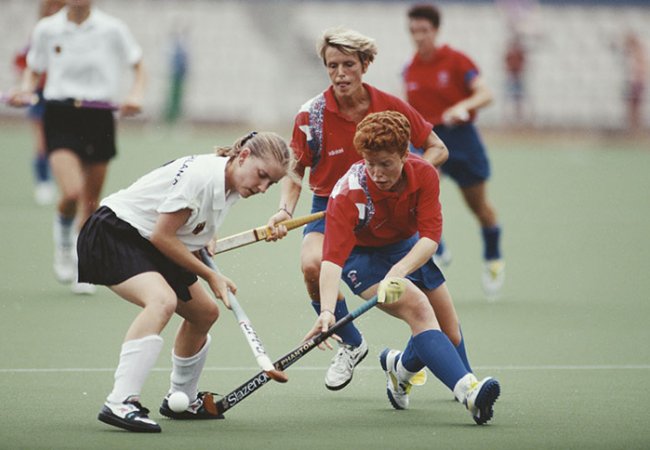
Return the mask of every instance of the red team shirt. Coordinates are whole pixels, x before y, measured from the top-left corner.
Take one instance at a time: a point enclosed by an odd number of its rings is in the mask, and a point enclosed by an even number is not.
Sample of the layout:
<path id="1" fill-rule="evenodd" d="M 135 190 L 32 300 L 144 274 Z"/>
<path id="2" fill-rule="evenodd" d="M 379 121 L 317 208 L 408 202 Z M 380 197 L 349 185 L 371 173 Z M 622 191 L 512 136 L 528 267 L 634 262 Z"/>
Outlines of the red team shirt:
<path id="1" fill-rule="evenodd" d="M 470 85 L 472 81 L 479 73 L 479 69 L 471 59 L 463 53 L 445 45 L 438 48 L 432 60 L 424 62 L 417 53 L 405 68 L 403 74 L 408 102 L 430 122 L 436 125 L 443 124 L 442 113 L 451 106 L 471 95 Z M 475 112 L 470 111 L 470 120 L 474 120 Z"/>
<path id="2" fill-rule="evenodd" d="M 412 154 L 407 157 L 403 170 L 406 176 L 407 186 L 401 193 L 379 190 L 366 172 L 364 160 L 354 164 L 335 186 L 328 203 L 326 226 L 323 249 L 323 260 L 343 267 L 354 246 L 379 247 L 392 244 L 409 238 L 418 232 L 420 236 L 439 242 L 442 230 L 442 221 L 441 206 L 439 202 L 439 179 L 436 169 L 418 156 Z"/>
<path id="3" fill-rule="evenodd" d="M 300 165 L 304 167 L 310 167 L 309 183 L 312 191 L 319 196 L 328 196 L 339 178 L 344 175 L 351 165 L 362 158 L 354 149 L 353 140 L 357 124 L 341 116 L 331 85 L 327 90 L 303 105 L 295 118 L 291 146 Z M 407 117 L 411 126 L 411 139 L 414 146 L 422 147 L 432 130 L 432 126 L 412 107 L 398 98 L 364 83 L 364 88 L 370 93 L 370 106 L 367 114 L 389 110 L 398 111 Z"/>

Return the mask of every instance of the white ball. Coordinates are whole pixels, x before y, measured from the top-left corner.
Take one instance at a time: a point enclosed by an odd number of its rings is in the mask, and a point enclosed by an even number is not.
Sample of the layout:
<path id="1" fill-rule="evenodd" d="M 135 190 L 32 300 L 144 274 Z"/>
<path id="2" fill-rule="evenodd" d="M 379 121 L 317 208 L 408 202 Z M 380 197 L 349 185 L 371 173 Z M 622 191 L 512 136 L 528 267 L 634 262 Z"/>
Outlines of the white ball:
<path id="1" fill-rule="evenodd" d="M 181 413 L 187 409 L 189 405 L 189 398 L 184 392 L 178 391 L 171 394 L 167 399 L 169 407 L 171 410 L 177 413 Z"/>

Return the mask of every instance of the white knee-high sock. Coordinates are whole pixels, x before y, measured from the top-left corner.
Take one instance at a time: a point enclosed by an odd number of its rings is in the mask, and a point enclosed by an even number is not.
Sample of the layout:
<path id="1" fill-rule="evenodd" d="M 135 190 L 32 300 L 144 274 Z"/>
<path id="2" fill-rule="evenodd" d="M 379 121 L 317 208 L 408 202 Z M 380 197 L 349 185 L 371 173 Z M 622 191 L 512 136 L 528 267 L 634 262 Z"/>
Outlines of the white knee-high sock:
<path id="1" fill-rule="evenodd" d="M 143 385 L 149 373 L 153 367 L 162 348 L 163 340 L 159 335 L 151 335 L 142 338 L 128 341 L 123 343 L 120 355 L 120 360 L 114 376 L 115 380 L 113 389 L 107 398 L 107 402 L 120 403 L 131 396 L 139 396 Z"/>
<path id="2" fill-rule="evenodd" d="M 187 395 L 191 402 L 197 397 L 198 391 L 198 382 L 206 361 L 207 355 L 211 340 L 211 337 L 208 333 L 204 346 L 195 355 L 188 357 L 179 357 L 172 352 L 172 371 L 170 377 L 170 387 L 169 394 L 180 390 Z"/>

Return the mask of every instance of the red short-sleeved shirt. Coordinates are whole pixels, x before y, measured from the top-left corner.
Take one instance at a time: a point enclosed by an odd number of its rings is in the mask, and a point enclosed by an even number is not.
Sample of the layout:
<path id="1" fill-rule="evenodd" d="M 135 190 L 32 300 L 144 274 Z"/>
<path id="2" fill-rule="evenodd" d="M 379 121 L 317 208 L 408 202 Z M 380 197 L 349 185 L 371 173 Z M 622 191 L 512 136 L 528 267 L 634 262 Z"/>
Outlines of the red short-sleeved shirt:
<path id="1" fill-rule="evenodd" d="M 341 116 L 331 85 L 327 90 L 310 100 L 302 106 L 295 119 L 291 146 L 300 165 L 311 168 L 309 179 L 310 188 L 318 196 L 328 196 L 337 181 L 353 164 L 362 158 L 354 149 L 353 140 L 357 124 Z M 432 124 L 428 123 L 415 109 L 400 99 L 364 83 L 364 88 L 370 93 L 370 105 L 368 113 L 392 110 L 400 112 L 407 117 L 411 125 L 411 140 L 414 146 L 422 147 L 432 130 Z"/>
<path id="2" fill-rule="evenodd" d="M 409 155 L 402 170 L 406 173 L 407 187 L 400 193 L 379 190 L 366 172 L 364 160 L 354 164 L 336 185 L 329 199 L 323 250 L 323 259 L 343 267 L 354 246 L 378 247 L 392 244 L 408 238 L 417 232 L 422 236 L 439 242 L 442 230 L 442 215 L 439 200 L 439 181 L 437 171 L 427 162 L 415 155 Z"/>
<path id="3" fill-rule="evenodd" d="M 403 71 L 403 77 L 406 90 L 408 103 L 414 107 L 427 120 L 435 125 L 443 124 L 442 114 L 446 109 L 471 95 L 470 85 L 473 79 L 479 74 L 479 70 L 475 63 L 465 54 L 446 45 L 437 49 L 433 58 L 428 61 L 423 61 L 417 53 Z M 474 119 L 475 112 L 472 112 L 470 121 Z"/>

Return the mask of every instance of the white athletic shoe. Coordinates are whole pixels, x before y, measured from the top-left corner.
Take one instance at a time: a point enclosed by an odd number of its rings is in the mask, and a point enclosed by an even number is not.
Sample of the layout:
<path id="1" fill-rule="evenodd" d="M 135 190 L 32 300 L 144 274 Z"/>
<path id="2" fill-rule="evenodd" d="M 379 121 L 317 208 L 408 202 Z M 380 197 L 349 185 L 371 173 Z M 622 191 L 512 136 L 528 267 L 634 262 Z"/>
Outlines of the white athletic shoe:
<path id="1" fill-rule="evenodd" d="M 62 283 L 69 283 L 75 281 L 77 274 L 77 266 L 76 249 L 72 246 L 56 245 L 55 250 L 53 267 L 57 280 Z"/>
<path id="2" fill-rule="evenodd" d="M 503 286 L 505 279 L 505 262 L 501 259 L 497 259 L 493 260 L 489 260 L 485 262 L 482 278 L 483 289 L 488 300 L 492 301 L 497 299 Z"/>
<path id="3" fill-rule="evenodd" d="M 453 258 L 451 252 L 446 245 L 441 255 L 435 254 L 433 255 L 434 263 L 440 268 L 448 267 L 451 263 Z"/>
<path id="4" fill-rule="evenodd" d="M 110 425 L 136 432 L 161 432 L 160 426 L 148 417 L 149 410 L 141 405 L 138 400 L 130 398 L 121 403 L 106 402 L 103 406 L 98 416 L 99 420 Z"/>
<path id="5" fill-rule="evenodd" d="M 500 394 L 500 386 L 498 380 L 488 377 L 479 382 L 475 380 L 471 385 L 463 401 L 464 404 L 472 416 L 475 422 L 479 425 L 483 425 L 493 418 L 493 406 Z"/>
<path id="6" fill-rule="evenodd" d="M 339 390 L 348 385 L 352 378 L 354 369 L 368 354 L 368 348 L 367 343 L 363 337 L 360 345 L 356 347 L 341 343 L 339 345 L 339 349 L 334 357 L 326 374 L 325 379 L 326 388 L 330 390 Z"/>
<path id="7" fill-rule="evenodd" d="M 386 348 L 380 353 L 380 363 L 383 370 L 385 371 L 387 380 L 387 396 L 392 406 L 396 409 L 400 410 L 407 409 L 409 405 L 409 394 L 412 387 L 411 381 L 405 381 L 398 378 L 396 367 L 396 363 L 399 359 L 401 352 L 397 350 L 393 350 Z"/>
<path id="8" fill-rule="evenodd" d="M 53 204 L 56 196 L 56 186 L 50 181 L 42 181 L 36 183 L 34 187 L 34 199 L 37 205 L 44 206 Z"/>
<path id="9" fill-rule="evenodd" d="M 83 282 L 79 282 L 75 280 L 71 285 L 71 290 L 74 294 L 81 295 L 91 295 L 95 294 L 97 289 L 95 285 L 88 283 Z"/>

